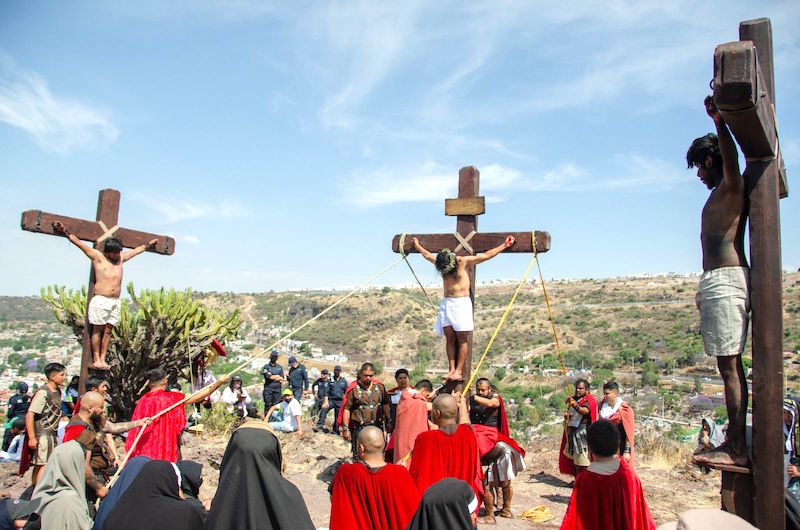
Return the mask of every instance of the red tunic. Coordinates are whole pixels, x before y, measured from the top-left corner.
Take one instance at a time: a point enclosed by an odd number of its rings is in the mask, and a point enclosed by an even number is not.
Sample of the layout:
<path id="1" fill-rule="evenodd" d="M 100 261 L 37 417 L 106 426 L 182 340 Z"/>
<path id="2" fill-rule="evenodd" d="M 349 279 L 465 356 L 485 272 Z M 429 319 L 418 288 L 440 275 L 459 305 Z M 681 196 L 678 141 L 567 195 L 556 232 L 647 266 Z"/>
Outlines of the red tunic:
<path id="1" fill-rule="evenodd" d="M 492 427 L 483 425 L 473 424 L 473 429 L 475 433 L 479 454 L 481 458 L 485 456 L 492 451 L 498 442 L 504 442 L 517 452 L 524 458 L 526 452 L 515 440 Z"/>
<path id="2" fill-rule="evenodd" d="M 471 425 L 462 424 L 458 427 L 454 434 L 450 435 L 441 430 L 436 430 L 420 433 L 416 438 L 410 470 L 411 475 L 416 483 L 418 491 L 423 494 L 432 485 L 442 479 L 450 477 L 463 480 L 470 484 L 476 495 L 480 505 L 483 501 L 484 492 L 482 483 L 483 473 L 480 463 L 476 437 Z"/>
<path id="3" fill-rule="evenodd" d="M 186 417 L 184 407 L 178 406 L 149 425 L 145 426 L 146 431 L 129 457 L 146 456 L 156 460 L 165 460 L 175 463 L 178 459 L 178 438 L 186 424 Z M 161 389 L 157 389 L 144 394 L 137 403 L 131 419 L 133 421 L 147 417 L 151 417 L 183 399 L 184 395 L 178 392 L 168 392 Z M 126 443 L 126 451 L 130 451 L 131 446 L 138 435 L 140 427 L 129 431 Z"/>
<path id="4" fill-rule="evenodd" d="M 636 460 L 635 455 L 635 446 L 634 442 L 635 436 L 635 418 L 633 410 L 627 403 L 623 402 L 618 411 L 608 418 L 608 421 L 616 425 L 622 424 L 627 441 L 631 448 L 631 455 L 630 464 L 635 467 Z M 621 446 L 624 445 L 621 440 Z"/>
<path id="5" fill-rule="evenodd" d="M 405 530 L 418 507 L 420 496 L 408 471 L 399 465 L 389 464 L 377 470 L 371 471 L 362 463 L 345 463 L 337 470 L 332 486 L 330 530 Z"/>
<path id="6" fill-rule="evenodd" d="M 565 422 L 564 426 L 559 454 L 559 468 L 561 473 L 573 475 L 577 474 L 573 460 L 564 455 L 564 449 L 567 443 L 567 428 Z M 576 402 L 583 407 L 588 407 L 590 412 L 590 417 L 591 423 L 597 421 L 598 407 L 596 400 L 592 394 L 588 394 Z"/>
<path id="7" fill-rule="evenodd" d="M 601 475 L 588 470 L 582 473 L 576 478 L 572 496 L 561 526 L 561 530 L 654 530 L 656 526 L 646 502 L 640 480 L 631 467 L 624 461 L 620 459 L 620 468 L 612 475 Z"/>
<path id="8" fill-rule="evenodd" d="M 405 459 L 411 452 L 418 434 L 429 431 L 428 421 L 427 400 L 418 392 L 404 391 L 401 396 L 400 402 L 397 407 L 396 424 L 391 440 L 394 444 L 394 463 L 409 467 L 411 457 Z"/>

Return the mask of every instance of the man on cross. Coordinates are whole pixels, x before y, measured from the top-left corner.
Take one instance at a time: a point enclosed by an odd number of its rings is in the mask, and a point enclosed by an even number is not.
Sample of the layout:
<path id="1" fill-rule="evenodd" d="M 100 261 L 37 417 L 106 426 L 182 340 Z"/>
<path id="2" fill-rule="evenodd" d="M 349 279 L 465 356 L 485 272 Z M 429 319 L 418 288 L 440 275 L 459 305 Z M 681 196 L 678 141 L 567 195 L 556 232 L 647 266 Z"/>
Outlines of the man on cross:
<path id="1" fill-rule="evenodd" d="M 106 371 L 110 368 L 105 360 L 112 329 L 120 319 L 120 299 L 123 271 L 123 263 L 155 246 L 159 239 L 154 238 L 146 245 L 141 245 L 127 252 L 122 252 L 123 248 L 121 241 L 115 237 L 106 238 L 102 252 L 87 245 L 67 229 L 61 221 L 53 222 L 53 228 L 58 232 L 62 233 L 91 260 L 95 278 L 94 293 L 87 309 L 89 323 L 92 325 L 91 334 L 91 342 L 93 358 L 92 368 Z"/>
<path id="2" fill-rule="evenodd" d="M 738 165 L 738 154 L 734 139 L 710 96 L 705 99 L 706 111 L 715 124 L 718 135 L 710 134 L 694 140 L 686 155 L 688 167 L 697 167 L 697 175 L 711 192 L 702 212 L 701 223 L 701 240 L 703 256 L 703 273 L 700 280 L 696 300 L 700 315 L 700 328 L 706 354 L 715 357 L 724 383 L 729 425 L 726 443 L 716 449 L 693 457 L 697 463 L 732 465 L 746 467 L 748 462 L 745 440 L 745 422 L 748 399 L 748 392 L 742 360 L 749 323 L 749 267 L 744 251 L 744 230 L 747 218 L 746 207 L 746 186 Z"/>
<path id="3" fill-rule="evenodd" d="M 434 329 L 439 336 L 444 335 L 446 339 L 446 348 L 449 364 L 449 371 L 444 380 L 463 381 L 464 363 L 469 353 L 469 334 L 473 329 L 473 310 L 470 295 L 470 282 L 469 269 L 492 258 L 515 244 L 515 238 L 509 234 L 503 244 L 475 256 L 457 256 L 452 250 L 443 249 L 435 256 L 421 245 L 416 237 L 411 238 L 415 249 L 427 260 L 435 264 L 437 271 L 442 275 L 444 292 L 444 297 L 440 305 Z"/>

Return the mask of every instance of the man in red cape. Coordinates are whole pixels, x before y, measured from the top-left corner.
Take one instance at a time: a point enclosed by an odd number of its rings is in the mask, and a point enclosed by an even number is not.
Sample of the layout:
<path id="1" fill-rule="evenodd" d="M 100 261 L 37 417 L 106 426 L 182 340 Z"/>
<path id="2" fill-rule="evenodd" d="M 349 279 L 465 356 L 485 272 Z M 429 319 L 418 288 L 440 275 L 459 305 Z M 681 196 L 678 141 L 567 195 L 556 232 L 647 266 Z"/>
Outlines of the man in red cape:
<path id="1" fill-rule="evenodd" d="M 632 468 L 622 459 L 617 456 L 619 444 L 619 432 L 616 426 L 605 420 L 599 420 L 589 427 L 587 436 L 588 444 L 594 458 L 587 470 L 576 477 L 573 492 L 560 530 L 654 530 L 656 526 L 646 501 L 640 480 Z"/>
<path id="2" fill-rule="evenodd" d="M 420 501 L 420 495 L 408 471 L 401 466 L 386 463 L 383 456 L 384 444 L 384 433 L 377 427 L 369 426 L 360 431 L 357 441 L 360 459 L 353 463 L 345 463 L 339 468 L 331 486 L 331 509 L 330 530 L 405 530 L 414 514 Z"/>
<path id="3" fill-rule="evenodd" d="M 488 466 L 484 483 L 486 516 L 478 519 L 478 523 L 496 524 L 494 507 L 499 504 L 499 495 L 502 491 L 502 507 L 500 511 L 500 516 L 506 518 L 514 517 L 511 511 L 511 501 L 513 494 L 511 482 L 516 475 L 525 469 L 524 457 L 526 451 L 512 438 L 503 434 L 493 427 L 481 425 L 473 425 L 482 466 Z"/>
<path id="4" fill-rule="evenodd" d="M 422 433 L 418 435 L 414 446 L 410 472 L 420 492 L 424 492 L 428 487 L 442 479 L 450 477 L 463 480 L 471 486 L 481 505 L 484 497 L 483 476 L 475 433 L 470 423 L 465 400 L 459 395 L 441 394 L 433 401 L 432 420 L 440 429 Z M 457 419 L 461 419 L 461 424 L 457 424 Z"/>
<path id="5" fill-rule="evenodd" d="M 390 443 L 393 447 L 393 463 L 409 468 L 411 460 L 411 455 L 416 439 L 419 434 L 430 430 L 428 415 L 428 398 L 433 392 L 432 383 L 428 380 L 420 380 L 413 390 L 409 389 L 402 393 L 397 409 L 396 422 Z"/>
<path id="6" fill-rule="evenodd" d="M 597 401 L 591 393 L 588 381 L 584 379 L 578 379 L 575 383 L 575 395 L 567 399 L 568 410 L 565 414 L 565 424 L 559 454 L 559 469 L 561 473 L 577 476 L 590 465 L 588 449 L 585 442 L 586 432 L 590 424 L 597 420 Z"/>
<path id="7" fill-rule="evenodd" d="M 635 468 L 635 416 L 632 408 L 619 397 L 619 385 L 614 381 L 610 381 L 603 385 L 603 399 L 599 405 L 598 412 L 601 419 L 606 419 L 616 426 L 620 432 L 620 442 L 619 453 L 626 462 Z"/>
<path id="8" fill-rule="evenodd" d="M 127 436 L 126 451 L 130 453 L 130 458 L 137 456 L 145 456 L 158 460 L 164 460 L 175 463 L 179 458 L 179 437 L 186 424 L 185 408 L 181 404 L 144 427 L 145 431 L 137 445 L 133 448 L 133 443 L 137 439 L 140 428 L 132 429 Z M 136 406 L 132 416 L 132 421 L 153 417 L 164 410 L 184 399 L 184 395 L 180 392 L 166 391 L 168 380 L 168 375 L 161 367 L 148 371 L 149 391 L 141 397 Z M 187 400 L 186 404 L 199 403 L 228 381 L 228 376 L 223 376 L 212 385 L 194 394 Z"/>

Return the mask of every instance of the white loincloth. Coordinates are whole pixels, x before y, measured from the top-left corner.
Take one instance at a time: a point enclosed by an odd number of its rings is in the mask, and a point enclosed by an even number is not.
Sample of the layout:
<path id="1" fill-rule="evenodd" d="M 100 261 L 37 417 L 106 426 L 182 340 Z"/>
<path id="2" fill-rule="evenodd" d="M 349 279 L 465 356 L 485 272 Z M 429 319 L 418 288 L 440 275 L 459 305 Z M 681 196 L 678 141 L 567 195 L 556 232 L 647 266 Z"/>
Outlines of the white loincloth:
<path id="1" fill-rule="evenodd" d="M 441 303 L 438 310 L 438 314 L 433 330 L 441 337 L 444 333 L 444 327 L 451 326 L 456 331 L 472 331 L 474 328 L 472 303 L 470 296 L 465 297 L 449 298 L 444 298 Z"/>
<path id="2" fill-rule="evenodd" d="M 108 297 L 101 295 L 94 295 L 89 303 L 88 312 L 88 319 L 91 324 L 96 325 L 115 325 L 119 322 L 121 303 L 119 297 L 115 298 Z"/>

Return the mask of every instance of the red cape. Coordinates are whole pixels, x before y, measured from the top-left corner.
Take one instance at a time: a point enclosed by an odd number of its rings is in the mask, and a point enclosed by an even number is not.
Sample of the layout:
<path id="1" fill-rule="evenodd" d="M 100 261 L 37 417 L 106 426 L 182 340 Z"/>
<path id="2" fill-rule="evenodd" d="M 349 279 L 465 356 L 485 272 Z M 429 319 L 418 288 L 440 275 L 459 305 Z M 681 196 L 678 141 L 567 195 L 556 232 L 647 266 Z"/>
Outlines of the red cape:
<path id="1" fill-rule="evenodd" d="M 411 476 L 405 468 L 392 464 L 388 464 L 376 473 L 370 472 L 363 463 L 345 463 L 338 469 L 332 484 L 330 530 L 405 530 L 418 507 L 420 496 Z"/>
<path id="2" fill-rule="evenodd" d="M 178 406 L 149 425 L 145 426 L 145 432 L 141 439 L 130 455 L 130 459 L 136 456 L 146 456 L 156 460 L 165 460 L 175 463 L 178 458 L 178 438 L 186 424 L 186 417 L 184 407 Z M 159 389 L 144 394 L 137 403 L 131 419 L 133 421 L 147 417 L 151 417 L 183 399 L 184 395 L 178 392 L 169 392 Z M 138 435 L 140 428 L 136 428 L 129 431 L 126 443 L 126 451 L 130 451 L 131 446 Z"/>
<path id="3" fill-rule="evenodd" d="M 28 436 L 26 431 L 22 441 L 23 445 L 23 449 L 21 455 L 20 463 L 18 472 L 19 476 L 23 476 L 32 465 L 33 450 L 29 448 L 28 443 Z"/>
<path id="4" fill-rule="evenodd" d="M 504 402 L 501 396 L 497 395 L 500 403 L 498 414 L 498 428 L 499 432 L 507 437 L 510 437 L 510 431 Z"/>
<path id="5" fill-rule="evenodd" d="M 612 475 L 606 476 L 587 471 L 583 472 L 576 479 L 572 495 L 560 530 L 654 530 L 656 526 L 646 502 L 640 480 L 631 467 L 621 459 L 619 470 Z"/>
<path id="6" fill-rule="evenodd" d="M 618 411 L 608 418 L 608 421 L 616 425 L 622 423 L 628 442 L 631 447 L 631 457 L 630 464 L 635 467 L 635 449 L 634 445 L 635 431 L 635 417 L 632 408 L 625 402 L 623 402 Z"/>
<path id="7" fill-rule="evenodd" d="M 62 440 L 62 444 L 75 439 L 87 428 L 83 425 L 79 424 L 74 424 L 72 425 L 68 425 L 65 429 L 64 436 Z"/>
<path id="8" fill-rule="evenodd" d="M 484 456 L 490 452 L 498 442 L 503 442 L 507 444 L 520 454 L 524 458 L 525 454 L 525 450 L 512 438 L 503 434 L 493 427 L 477 424 L 473 424 L 473 429 L 476 437 L 477 445 L 480 457 Z"/>
<path id="9" fill-rule="evenodd" d="M 564 453 L 564 449 L 567 444 L 567 433 L 566 422 L 564 426 L 559 453 L 559 469 L 561 473 L 573 475 L 574 476 L 576 472 L 573 460 L 569 459 Z M 590 419 L 591 423 L 597 421 L 598 407 L 596 400 L 593 395 L 589 393 L 577 402 L 581 406 L 588 406 L 590 413 Z"/>
<path id="10" fill-rule="evenodd" d="M 394 451 L 393 455 L 394 463 L 409 467 L 411 459 L 403 460 L 413 449 L 416 438 L 420 433 L 429 431 L 428 421 L 427 400 L 418 392 L 403 391 L 400 401 L 397 407 L 396 423 L 391 440 Z"/>
<path id="11" fill-rule="evenodd" d="M 477 444 L 476 436 L 472 425 L 461 424 L 453 435 L 449 435 L 441 430 L 434 430 L 422 433 L 417 436 L 413 451 L 413 457 L 410 468 L 410 473 L 416 484 L 419 492 L 424 492 L 432 485 L 442 479 L 450 477 L 464 480 L 472 487 L 481 506 L 483 502 L 484 492 L 482 483 L 483 475 Z"/>
<path id="12" fill-rule="evenodd" d="M 340 408 L 336 420 L 338 425 L 342 427 L 343 421 L 343 417 L 344 407 L 347 400 L 349 394 L 352 390 L 358 383 L 357 379 L 349 384 L 344 394 Z M 373 378 L 371 382 L 381 384 L 380 380 Z"/>

